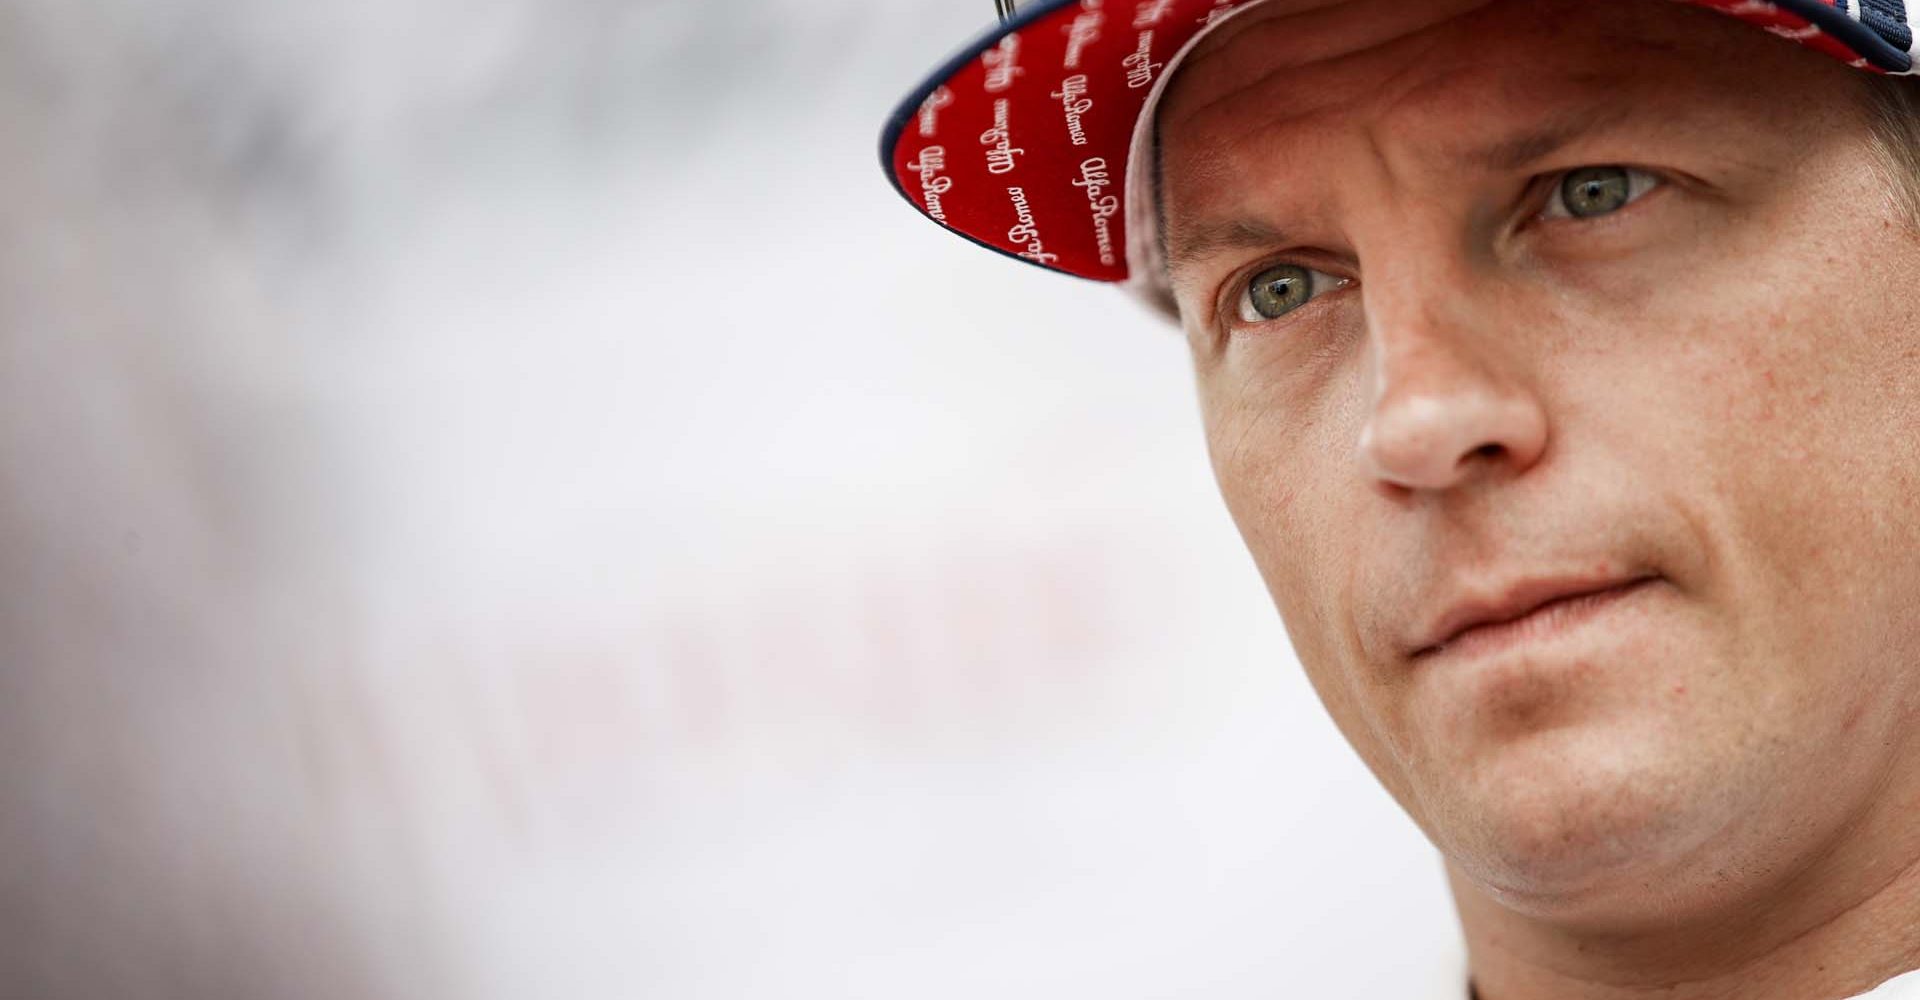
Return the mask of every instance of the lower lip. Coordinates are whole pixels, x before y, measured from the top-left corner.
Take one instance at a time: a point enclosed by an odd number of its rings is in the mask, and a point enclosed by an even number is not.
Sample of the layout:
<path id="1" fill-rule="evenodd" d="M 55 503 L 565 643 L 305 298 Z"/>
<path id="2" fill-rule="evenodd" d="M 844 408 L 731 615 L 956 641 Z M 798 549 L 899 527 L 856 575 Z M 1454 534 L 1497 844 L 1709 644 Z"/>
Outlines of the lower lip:
<path id="1" fill-rule="evenodd" d="M 1433 661 L 1488 657 L 1523 646 L 1536 644 L 1583 626 L 1613 609 L 1623 601 L 1658 582 L 1658 578 L 1648 577 L 1610 588 L 1553 601 L 1520 618 L 1504 622 L 1477 626 L 1462 633 L 1446 644 L 1428 651 L 1420 656 L 1424 660 Z"/>

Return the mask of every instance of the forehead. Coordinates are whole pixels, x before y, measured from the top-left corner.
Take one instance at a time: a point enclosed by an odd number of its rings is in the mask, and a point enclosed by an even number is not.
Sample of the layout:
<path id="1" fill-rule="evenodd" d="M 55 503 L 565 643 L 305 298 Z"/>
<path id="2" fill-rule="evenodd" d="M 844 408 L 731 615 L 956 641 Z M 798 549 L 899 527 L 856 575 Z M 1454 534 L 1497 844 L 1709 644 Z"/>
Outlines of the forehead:
<path id="1" fill-rule="evenodd" d="M 1832 81 L 1818 92 L 1829 97 L 1856 83 L 1847 69 L 1720 14 L 1666 0 L 1422 0 L 1275 0 L 1236 19 L 1199 45 L 1172 82 L 1158 117 L 1165 198 L 1171 225 L 1188 210 L 1258 195 L 1257 179 L 1312 168 L 1325 143 L 1361 135 L 1380 146 L 1414 147 L 1443 159 L 1485 151 L 1518 134 L 1553 125 L 1569 128 L 1630 112 L 1677 123 L 1691 115 L 1752 111 L 1780 128 L 1793 128 L 1794 88 Z"/>

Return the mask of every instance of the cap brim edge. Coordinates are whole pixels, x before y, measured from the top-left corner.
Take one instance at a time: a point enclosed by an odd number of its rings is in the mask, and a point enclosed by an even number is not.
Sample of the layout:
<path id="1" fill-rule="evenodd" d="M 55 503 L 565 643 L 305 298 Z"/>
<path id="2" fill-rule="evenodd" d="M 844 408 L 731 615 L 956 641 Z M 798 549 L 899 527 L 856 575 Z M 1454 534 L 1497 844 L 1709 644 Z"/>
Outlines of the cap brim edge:
<path id="1" fill-rule="evenodd" d="M 1116 284 L 1120 281 L 1087 276 L 1047 266 L 943 224 L 929 216 L 904 186 L 894 167 L 894 153 L 905 130 L 917 119 L 920 109 L 933 93 L 956 75 L 968 64 L 999 44 L 1006 36 L 1021 31 L 1079 0 L 1043 0 L 1006 22 L 994 25 L 963 46 L 931 73 L 904 98 L 887 118 L 880 137 L 879 156 L 883 170 L 894 190 L 924 218 L 941 229 L 1002 256 L 1041 270 L 1100 284 Z"/>

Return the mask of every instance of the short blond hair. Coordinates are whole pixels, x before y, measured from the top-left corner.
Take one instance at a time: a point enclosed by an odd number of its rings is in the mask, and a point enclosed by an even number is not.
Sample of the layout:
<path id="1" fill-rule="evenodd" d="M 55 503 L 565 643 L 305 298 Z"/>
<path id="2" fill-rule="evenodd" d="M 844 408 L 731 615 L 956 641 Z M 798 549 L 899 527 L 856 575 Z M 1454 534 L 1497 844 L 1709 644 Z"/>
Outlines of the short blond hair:
<path id="1" fill-rule="evenodd" d="M 1876 76 L 1865 77 L 1869 122 L 1885 157 L 1894 191 L 1916 228 L 1920 228 L 1920 77 Z"/>

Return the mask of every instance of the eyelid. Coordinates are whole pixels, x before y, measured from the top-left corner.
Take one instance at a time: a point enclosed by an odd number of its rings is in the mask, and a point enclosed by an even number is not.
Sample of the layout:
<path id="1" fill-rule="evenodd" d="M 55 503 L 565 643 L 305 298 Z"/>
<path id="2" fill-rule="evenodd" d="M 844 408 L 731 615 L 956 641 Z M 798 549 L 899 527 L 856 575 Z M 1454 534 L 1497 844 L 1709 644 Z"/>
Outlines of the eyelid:
<path id="1" fill-rule="evenodd" d="M 1668 179 L 1649 170 L 1625 164 L 1584 164 L 1542 177 L 1547 186 L 1545 204 L 1539 213 L 1539 218 L 1560 221 L 1569 220 L 1583 222 L 1590 222 L 1610 217 L 1606 215 L 1585 219 L 1573 215 L 1564 203 L 1565 183 L 1570 175 L 1579 171 L 1603 166 L 1626 171 L 1629 181 L 1629 200 L 1621 207 L 1622 211 L 1668 183 Z"/>
<path id="2" fill-rule="evenodd" d="M 1242 330 L 1280 323 L 1307 309 L 1324 296 L 1351 287 L 1355 280 L 1320 270 L 1301 260 L 1283 258 L 1264 259 L 1250 266 L 1235 271 L 1222 288 L 1217 309 L 1223 331 L 1230 334 Z M 1268 270 L 1280 267 L 1296 267 L 1308 272 L 1312 278 L 1312 294 L 1308 301 L 1289 313 L 1270 319 L 1255 315 L 1251 320 L 1251 280 Z"/>

